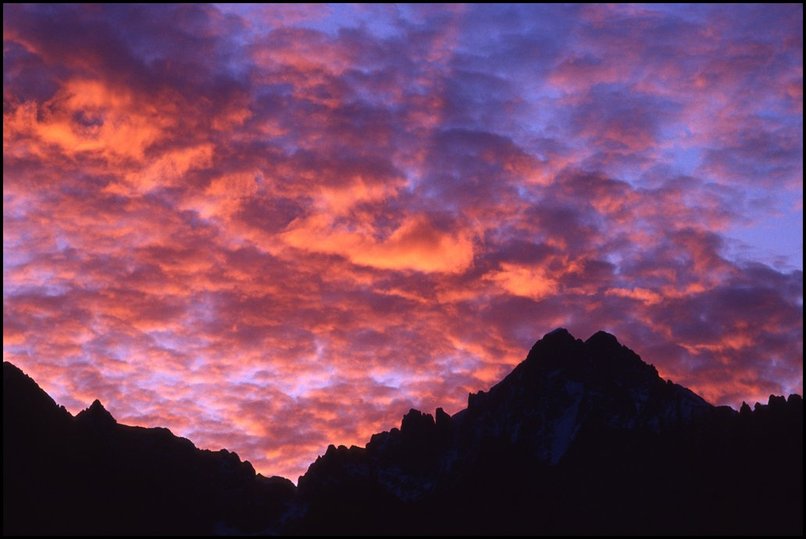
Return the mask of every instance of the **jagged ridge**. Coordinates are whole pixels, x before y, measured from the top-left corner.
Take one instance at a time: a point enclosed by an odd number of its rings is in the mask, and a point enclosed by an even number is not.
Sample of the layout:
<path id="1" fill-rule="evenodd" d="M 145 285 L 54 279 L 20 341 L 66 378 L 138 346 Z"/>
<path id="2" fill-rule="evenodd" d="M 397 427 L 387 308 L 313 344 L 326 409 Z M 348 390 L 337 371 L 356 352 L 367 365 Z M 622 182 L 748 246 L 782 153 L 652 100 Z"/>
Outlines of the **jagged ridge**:
<path id="1" fill-rule="evenodd" d="M 607 332 L 599 332 L 583 342 L 559 327 L 534 344 L 526 359 L 489 391 L 469 395 L 467 408 L 450 417 L 439 408 L 435 417 L 413 409 L 404 417 L 400 428 L 374 435 L 365 448 L 330 446 L 301 479 L 298 501 L 308 515 L 290 528 L 303 533 L 650 533 L 736 532 L 802 530 L 802 474 L 791 475 L 802 468 L 802 398 L 770 397 L 770 404 L 740 414 L 727 407 L 714 407 L 686 388 L 661 379 L 656 370 Z M 753 491 L 753 484 L 767 493 L 769 506 L 760 510 L 753 501 L 736 493 Z M 796 477 L 793 481 L 780 480 L 773 490 L 761 477 Z M 753 472 L 740 477 L 735 471 L 749 466 Z M 360 507 L 361 519 L 353 517 Z"/>
<path id="2" fill-rule="evenodd" d="M 802 533 L 802 398 L 770 396 L 769 404 L 739 410 L 711 406 L 690 390 L 660 379 L 655 368 L 603 331 L 582 342 L 560 328 L 538 340 L 522 363 L 488 391 L 469 395 L 467 408 L 452 416 L 437 408 L 435 416 L 412 410 L 404 416 L 400 428 L 374 435 L 365 448 L 332 446 L 312 464 L 295 489 L 286 479 L 262 477 L 233 453 L 202 451 L 165 429 L 143 429 L 118 424 L 98 400 L 74 418 L 17 368 L 4 362 L 4 532 L 70 534 L 267 532 L 292 534 L 491 533 L 499 534 L 574 533 Z M 757 499 L 744 493 L 764 493 Z"/>
<path id="3" fill-rule="evenodd" d="M 286 509 L 296 489 L 288 479 L 261 477 L 248 462 L 241 462 L 237 455 L 225 450 L 215 452 L 197 449 L 189 440 L 177 437 L 165 428 L 149 429 L 120 425 L 98 400 L 74 417 L 56 403 L 17 367 L 5 362 L 3 366 L 3 432 L 4 534 L 82 535 L 151 534 L 208 534 L 233 530 L 257 532 L 272 525 Z"/>

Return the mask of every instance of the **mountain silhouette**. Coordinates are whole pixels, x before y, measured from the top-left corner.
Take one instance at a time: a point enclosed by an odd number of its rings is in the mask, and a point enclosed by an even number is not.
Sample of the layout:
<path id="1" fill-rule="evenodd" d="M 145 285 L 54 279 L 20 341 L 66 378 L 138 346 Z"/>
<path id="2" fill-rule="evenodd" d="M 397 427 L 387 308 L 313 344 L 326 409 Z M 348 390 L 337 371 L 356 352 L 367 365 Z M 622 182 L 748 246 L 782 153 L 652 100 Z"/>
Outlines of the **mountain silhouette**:
<path id="1" fill-rule="evenodd" d="M 665 380 L 648 364 L 609 333 L 599 332 L 583 342 L 560 328 L 539 339 L 523 362 L 489 391 L 469 395 L 467 408 L 451 416 L 438 408 L 434 415 L 411 410 L 403 418 L 400 428 L 373 435 L 366 447 L 329 446 L 300 479 L 298 488 L 283 478 L 264 478 L 233 453 L 203 451 L 167 430 L 120 426 L 98 400 L 73 418 L 19 369 L 4 362 L 4 534 L 210 534 L 214 533 L 321 534 L 803 534 L 803 398 L 771 396 L 767 405 L 743 406 L 740 411 L 711 405 L 690 390 Z"/>
<path id="2" fill-rule="evenodd" d="M 177 437 L 164 427 L 150 429 L 120 425 L 98 400 L 74 417 L 56 403 L 30 378 L 12 364 L 3 362 L 3 530 L 6 535 L 86 535 L 201 534 L 260 531 L 267 528 L 285 512 L 296 490 L 292 482 L 281 478 L 266 478 L 256 473 L 249 462 L 241 462 L 237 455 L 225 450 L 214 452 L 197 449 L 189 440 Z"/>

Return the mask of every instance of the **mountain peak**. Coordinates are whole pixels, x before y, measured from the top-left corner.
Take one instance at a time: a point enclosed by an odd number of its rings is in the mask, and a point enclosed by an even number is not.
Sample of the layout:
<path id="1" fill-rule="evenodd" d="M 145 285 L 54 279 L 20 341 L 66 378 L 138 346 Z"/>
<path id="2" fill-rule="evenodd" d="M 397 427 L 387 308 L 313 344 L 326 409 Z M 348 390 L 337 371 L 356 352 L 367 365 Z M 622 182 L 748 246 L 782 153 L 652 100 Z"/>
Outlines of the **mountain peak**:
<path id="1" fill-rule="evenodd" d="M 547 358 L 568 356 L 571 348 L 576 348 L 582 344 L 582 341 L 577 339 L 565 328 L 559 327 L 547 333 L 533 345 L 528 354 L 525 363 L 539 363 L 546 367 Z M 553 362 L 549 359 L 548 363 Z"/>
<path id="2" fill-rule="evenodd" d="M 570 334 L 570 333 L 566 328 L 562 327 L 558 327 L 553 330 L 550 331 L 543 336 L 547 336 L 554 335 Z"/>
<path id="3" fill-rule="evenodd" d="M 97 425 L 112 425 L 118 423 L 111 414 L 111 413 L 107 411 L 99 400 L 95 399 L 91 405 L 86 409 L 80 412 L 76 417 L 77 421 L 85 422 Z"/>
<path id="4" fill-rule="evenodd" d="M 487 392 L 482 391 L 469 397 L 469 412 L 477 417 L 476 422 L 489 432 L 506 432 L 511 440 L 521 439 L 523 432 L 533 432 L 539 435 L 522 439 L 539 461 L 554 465 L 564 456 L 580 432 L 615 429 L 638 432 L 657 432 L 665 428 L 678 428 L 710 412 L 711 406 L 693 393 L 681 387 L 667 384 L 653 366 L 643 361 L 638 354 L 620 343 L 616 337 L 604 331 L 598 331 L 585 341 L 576 338 L 562 327 L 548 333 L 533 346 L 525 360 L 514 368 L 512 372 Z"/>
<path id="5" fill-rule="evenodd" d="M 102 404 L 99 399 L 95 399 L 88 409 L 93 410 L 105 410 L 104 406 Z"/>
<path id="6" fill-rule="evenodd" d="M 602 346 L 610 348 L 615 347 L 621 347 L 622 345 L 614 335 L 602 330 L 599 330 L 585 341 L 585 345 Z"/>
<path id="7" fill-rule="evenodd" d="M 565 327 L 559 327 L 545 334 L 541 340 L 542 341 L 576 341 L 576 339 Z"/>

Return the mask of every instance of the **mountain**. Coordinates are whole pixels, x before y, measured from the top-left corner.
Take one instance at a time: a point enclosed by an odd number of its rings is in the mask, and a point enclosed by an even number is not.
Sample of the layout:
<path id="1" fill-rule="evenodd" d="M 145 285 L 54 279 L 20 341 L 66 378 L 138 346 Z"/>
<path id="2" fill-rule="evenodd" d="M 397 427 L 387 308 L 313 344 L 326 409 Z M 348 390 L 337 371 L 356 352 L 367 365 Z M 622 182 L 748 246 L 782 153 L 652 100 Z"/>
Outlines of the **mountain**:
<path id="1" fill-rule="evenodd" d="M 467 408 L 451 417 L 440 408 L 432 415 L 411 409 L 398 428 L 374 435 L 365 448 L 332 446 L 312 464 L 295 489 L 286 479 L 265 479 L 231 453 L 202 451 L 165 430 L 120 426 L 98 401 L 73 418 L 16 367 L 4 363 L 4 533 L 160 533 L 379 534 L 803 534 L 803 398 L 770 396 L 768 404 L 734 410 L 711 405 L 689 390 L 660 378 L 657 371 L 611 335 L 600 331 L 583 343 L 561 328 L 539 339 L 523 362 L 491 390 L 469 395 Z"/>
<path id="2" fill-rule="evenodd" d="M 582 342 L 560 328 L 537 342 L 522 363 L 489 391 L 470 395 L 467 408 L 451 417 L 438 409 L 434 417 L 412 409 L 403 419 L 401 428 L 373 436 L 366 448 L 329 447 L 300 480 L 297 502 L 305 508 L 305 516 L 289 529 L 299 533 L 566 534 L 570 533 L 645 534 L 668 533 L 797 533 L 802 531 L 802 398 L 771 397 L 768 405 L 736 412 L 726 407 L 714 407 L 689 390 L 660 378 L 655 368 L 603 331 Z"/>
<path id="3" fill-rule="evenodd" d="M 105 535 L 198 534 L 225 533 L 234 529 L 246 532 L 264 530 L 285 511 L 295 492 L 294 484 L 283 478 L 266 478 L 256 473 L 249 462 L 241 462 L 236 454 L 224 450 L 217 452 L 199 450 L 187 439 L 177 437 L 165 428 L 150 429 L 120 425 L 98 400 L 74 417 L 56 403 L 30 378 L 12 364 L 3 363 L 3 535 Z"/>

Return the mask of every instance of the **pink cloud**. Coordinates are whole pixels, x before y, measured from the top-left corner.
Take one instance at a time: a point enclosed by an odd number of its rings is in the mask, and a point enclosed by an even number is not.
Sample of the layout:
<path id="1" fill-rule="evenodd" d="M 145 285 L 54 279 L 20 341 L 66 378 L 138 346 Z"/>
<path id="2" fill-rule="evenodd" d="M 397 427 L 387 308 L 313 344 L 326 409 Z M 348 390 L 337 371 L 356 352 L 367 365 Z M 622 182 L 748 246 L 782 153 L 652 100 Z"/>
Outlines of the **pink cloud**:
<path id="1" fill-rule="evenodd" d="M 766 399 L 766 394 L 802 390 L 802 271 L 732 255 L 728 229 L 764 221 L 797 197 L 802 168 L 802 7 L 740 7 L 728 16 L 716 8 L 531 6 L 358 10 L 278 6 L 265 11 L 207 6 L 5 6 L 4 11 L 4 358 L 17 364 L 74 413 L 98 397 L 122 423 L 168 427 L 204 447 L 233 449 L 264 473 L 296 477 L 329 444 L 363 444 L 372 433 L 394 425 L 408 408 L 461 410 L 470 391 L 487 388 L 521 360 L 535 339 L 559 325 L 584 338 L 600 329 L 611 331 L 662 372 L 720 404 Z"/>

